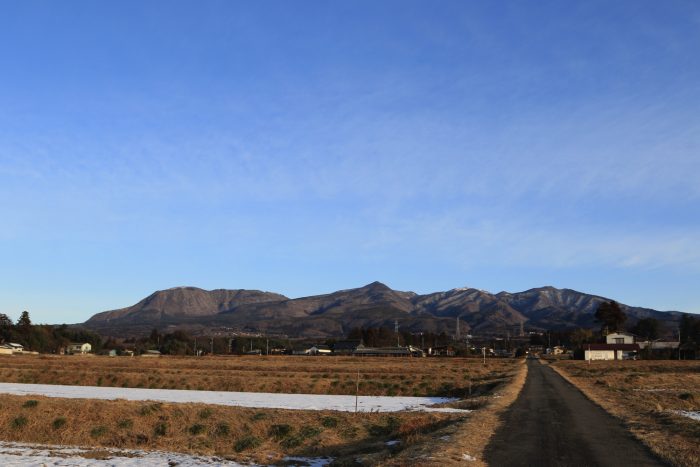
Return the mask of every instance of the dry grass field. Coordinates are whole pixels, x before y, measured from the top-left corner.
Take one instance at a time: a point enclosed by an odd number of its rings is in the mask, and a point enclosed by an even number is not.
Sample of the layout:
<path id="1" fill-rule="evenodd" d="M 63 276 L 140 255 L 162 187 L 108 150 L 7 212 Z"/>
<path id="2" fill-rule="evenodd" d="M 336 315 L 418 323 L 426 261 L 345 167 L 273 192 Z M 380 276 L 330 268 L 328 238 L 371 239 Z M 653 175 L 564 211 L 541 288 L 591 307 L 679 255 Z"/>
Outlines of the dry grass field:
<path id="1" fill-rule="evenodd" d="M 700 411 L 700 361 L 596 361 L 589 363 L 582 361 L 563 360 L 552 364 L 553 368 L 579 388 L 591 399 L 624 422 L 631 432 L 658 455 L 676 466 L 700 466 L 700 422 L 681 415 L 679 411 Z"/>
<path id="2" fill-rule="evenodd" d="M 491 359 L 485 367 L 479 359 L 447 358 L 390 358 L 258 356 L 193 358 L 189 357 L 170 357 L 152 358 L 130 357 L 62 356 L 26 356 L 0 357 L 0 382 L 9 382 L 165 389 L 182 389 L 228 391 L 323 394 L 355 394 L 358 371 L 360 375 L 360 395 L 412 396 L 468 396 L 471 387 L 472 394 L 487 391 L 510 377 L 514 366 L 510 359 Z"/>
<path id="3" fill-rule="evenodd" d="M 286 456 L 334 457 L 337 465 L 354 465 L 354 459 L 362 458 L 364 465 L 415 465 L 417 457 L 428 466 L 430 459 L 442 459 L 434 465 L 460 463 L 463 451 L 478 456 L 498 421 L 494 411 L 508 401 L 514 381 L 524 379 L 522 360 L 488 360 L 485 367 L 479 359 L 439 359 L 299 357 L 130 358 L 25 356 L 0 359 L 0 382 L 9 382 L 165 388 L 330 394 L 354 394 L 357 371 L 361 376 L 360 395 L 452 395 L 462 398 L 455 407 L 477 409 L 470 413 L 436 413 L 398 412 L 387 414 L 252 409 L 209 405 L 63 399 L 0 395 L 0 431 L 4 440 L 38 443 L 91 446 L 97 455 L 111 448 L 131 448 L 213 455 L 235 460 L 274 463 Z M 457 445 L 460 451 L 448 453 L 445 447 Z M 479 432 L 482 439 L 474 439 L 473 434 Z"/>

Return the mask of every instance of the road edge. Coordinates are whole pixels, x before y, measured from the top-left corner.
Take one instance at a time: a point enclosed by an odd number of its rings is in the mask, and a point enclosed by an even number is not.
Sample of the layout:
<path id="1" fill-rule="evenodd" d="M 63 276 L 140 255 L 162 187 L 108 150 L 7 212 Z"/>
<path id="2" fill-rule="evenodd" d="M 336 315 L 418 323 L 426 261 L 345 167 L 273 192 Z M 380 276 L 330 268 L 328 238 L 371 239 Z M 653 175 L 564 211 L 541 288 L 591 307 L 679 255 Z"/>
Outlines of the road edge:
<path id="1" fill-rule="evenodd" d="M 408 448 L 397 456 L 379 464 L 383 466 L 398 466 L 419 465 L 429 467 L 460 465 L 467 462 L 476 467 L 484 467 L 488 466 L 484 459 L 484 452 L 492 437 L 503 424 L 502 415 L 517 398 L 524 387 L 528 371 L 527 361 L 523 357 L 515 375 L 504 387 L 489 396 L 487 404 L 466 416 L 462 420 L 434 433 L 435 439 L 428 445 L 422 442 L 420 446 Z"/>

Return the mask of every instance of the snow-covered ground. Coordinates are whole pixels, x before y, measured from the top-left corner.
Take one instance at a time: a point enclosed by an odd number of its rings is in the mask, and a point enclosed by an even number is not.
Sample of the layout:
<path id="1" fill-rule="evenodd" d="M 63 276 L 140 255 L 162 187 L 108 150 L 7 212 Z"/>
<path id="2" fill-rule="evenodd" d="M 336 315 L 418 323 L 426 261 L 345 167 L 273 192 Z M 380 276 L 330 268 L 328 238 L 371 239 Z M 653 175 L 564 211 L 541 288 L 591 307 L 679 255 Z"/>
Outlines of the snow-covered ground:
<path id="1" fill-rule="evenodd" d="M 700 421 L 700 411 L 689 411 L 679 410 L 673 412 L 676 413 L 676 414 L 690 418 L 694 420 Z"/>
<path id="2" fill-rule="evenodd" d="M 267 408 L 301 410 L 329 410 L 355 412 L 356 396 L 342 395 L 291 394 L 235 392 L 152 389 L 106 387 L 0 383 L 0 394 L 25 395 L 38 395 L 61 398 L 145 401 L 156 401 L 178 403 L 197 403 L 255 408 Z M 469 410 L 429 407 L 432 405 L 450 402 L 455 399 L 438 397 L 400 397 L 378 396 L 359 396 L 357 400 L 357 410 L 363 412 L 428 411 L 445 412 L 469 412 Z"/>
<path id="3" fill-rule="evenodd" d="M 100 455 L 94 456 L 95 450 L 64 446 L 34 445 L 0 441 L 0 465 L 6 467 L 13 466 L 57 466 L 102 467 L 113 466 L 126 467 L 149 466 L 174 466 L 185 467 L 218 465 L 236 467 L 242 466 L 236 463 L 213 457 L 199 456 L 192 456 L 178 453 L 141 451 L 137 450 L 118 450 L 100 451 Z"/>
<path id="4" fill-rule="evenodd" d="M 203 456 L 195 456 L 178 453 L 155 451 L 129 450 L 114 450 L 88 449 L 76 447 L 25 444 L 0 441 L 0 465 L 4 467 L 36 466 L 107 467 L 130 467 L 155 466 L 170 467 L 174 466 L 183 467 L 211 466 L 246 467 L 256 467 L 249 464 L 240 464 L 215 457 Z M 285 459 L 285 465 L 292 465 L 310 467 L 324 467 L 333 460 L 329 458 L 316 458 L 290 457 Z"/>

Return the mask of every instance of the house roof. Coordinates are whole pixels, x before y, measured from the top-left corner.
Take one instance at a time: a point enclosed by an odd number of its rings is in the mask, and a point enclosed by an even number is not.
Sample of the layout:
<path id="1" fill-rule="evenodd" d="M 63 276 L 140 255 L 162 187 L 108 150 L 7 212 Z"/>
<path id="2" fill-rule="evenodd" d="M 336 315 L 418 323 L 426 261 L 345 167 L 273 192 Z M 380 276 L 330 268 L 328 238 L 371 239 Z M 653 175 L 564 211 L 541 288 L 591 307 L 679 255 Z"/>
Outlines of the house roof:
<path id="1" fill-rule="evenodd" d="M 639 344 L 589 344 L 584 346 L 584 350 L 610 350 L 635 351 L 639 351 Z"/>

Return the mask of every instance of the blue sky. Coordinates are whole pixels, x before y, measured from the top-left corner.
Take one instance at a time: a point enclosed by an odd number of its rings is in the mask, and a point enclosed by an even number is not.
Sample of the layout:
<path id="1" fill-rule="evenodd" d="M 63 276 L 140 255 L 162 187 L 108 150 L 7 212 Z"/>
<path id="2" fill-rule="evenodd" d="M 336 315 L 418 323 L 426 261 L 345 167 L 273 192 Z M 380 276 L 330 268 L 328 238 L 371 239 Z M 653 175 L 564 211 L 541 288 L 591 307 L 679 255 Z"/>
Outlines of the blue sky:
<path id="1" fill-rule="evenodd" d="M 607 296 L 632 305 L 700 313 L 700 4 L 692 1 L 493 1 L 352 1 L 187 1 L 54 2 L 4 1 L 0 7 L 0 311 L 16 319 L 24 309 L 38 322 L 80 322 L 99 311 L 131 305 L 154 290 L 183 285 L 271 290 L 296 297 L 383 281 L 393 288 L 426 292 L 469 286 L 496 292 L 554 285 Z"/>

